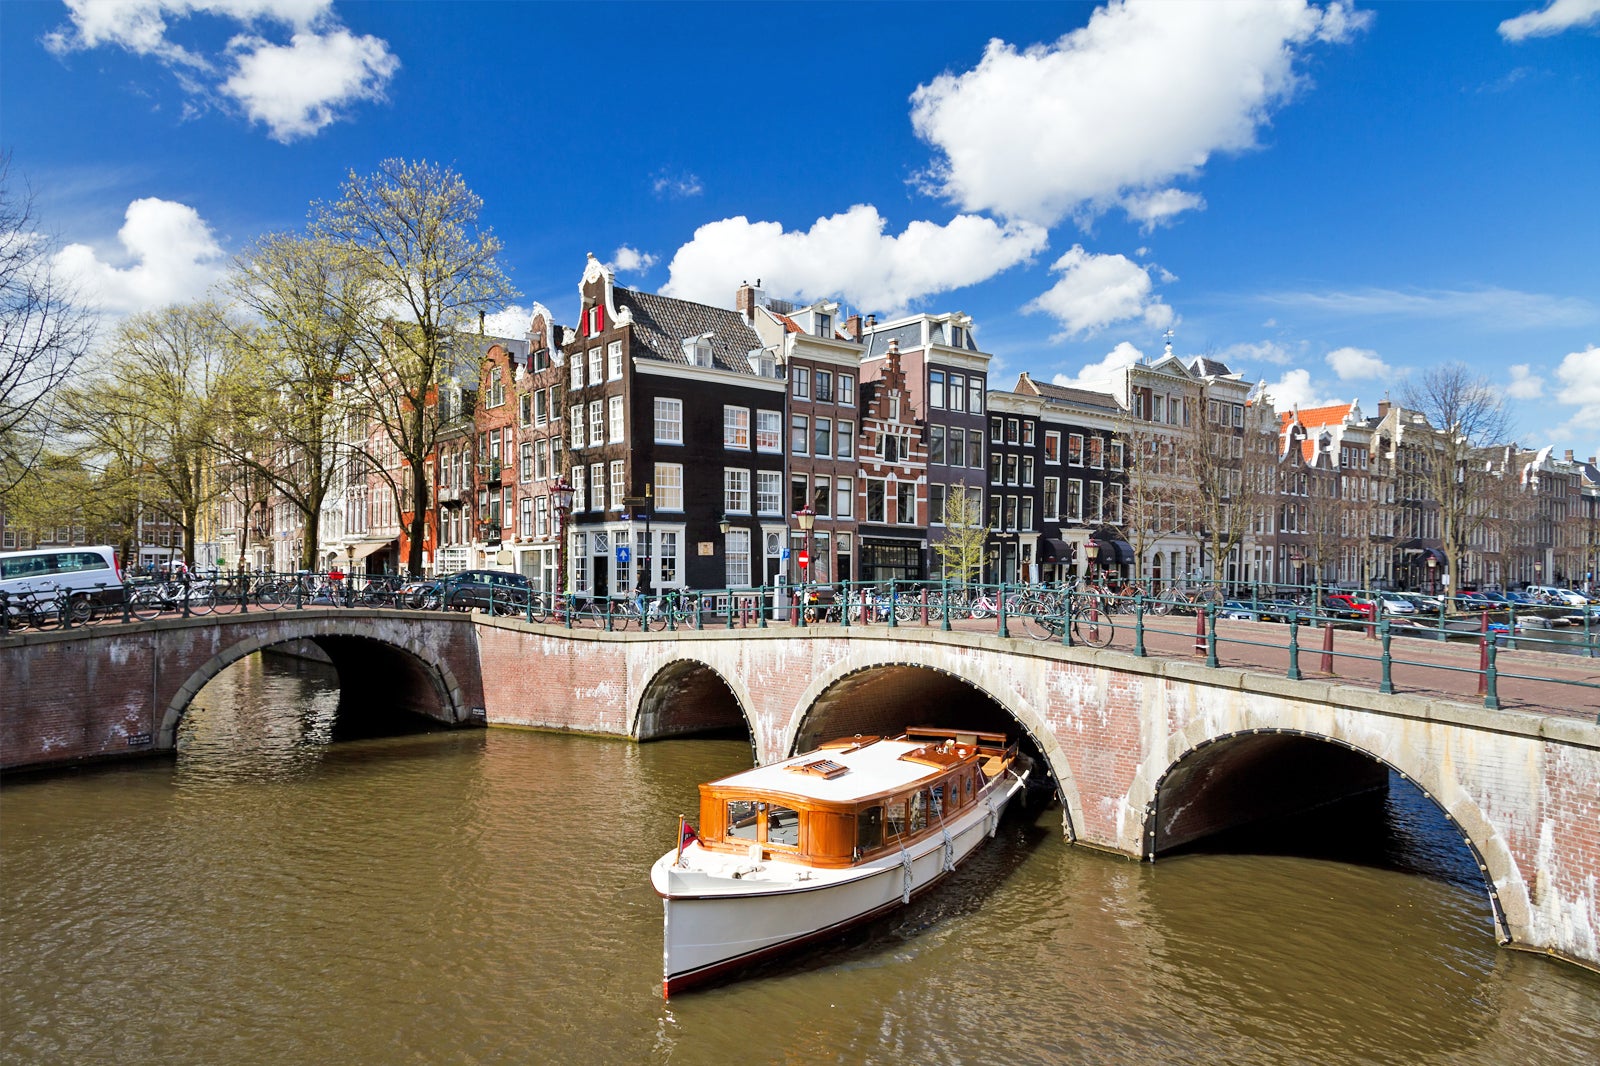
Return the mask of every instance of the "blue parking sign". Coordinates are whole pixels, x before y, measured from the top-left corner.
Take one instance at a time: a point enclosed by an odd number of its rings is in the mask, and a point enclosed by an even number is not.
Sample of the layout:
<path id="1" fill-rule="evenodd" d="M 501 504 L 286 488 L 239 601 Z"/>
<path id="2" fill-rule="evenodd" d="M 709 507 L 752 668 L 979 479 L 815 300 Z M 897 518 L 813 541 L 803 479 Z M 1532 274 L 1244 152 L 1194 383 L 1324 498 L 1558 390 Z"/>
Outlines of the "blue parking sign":
<path id="1" fill-rule="evenodd" d="M 618 564 L 627 564 L 630 560 L 630 548 L 626 545 L 617 545 L 615 551 Z"/>

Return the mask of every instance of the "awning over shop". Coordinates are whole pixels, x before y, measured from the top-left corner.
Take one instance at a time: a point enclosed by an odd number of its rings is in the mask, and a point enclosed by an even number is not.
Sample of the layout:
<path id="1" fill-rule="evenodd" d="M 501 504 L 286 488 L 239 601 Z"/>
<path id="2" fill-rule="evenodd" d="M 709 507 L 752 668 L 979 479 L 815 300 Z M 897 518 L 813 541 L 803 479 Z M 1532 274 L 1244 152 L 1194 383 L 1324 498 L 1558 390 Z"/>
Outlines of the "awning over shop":
<path id="1" fill-rule="evenodd" d="M 1099 548 L 1099 554 L 1096 560 L 1097 564 L 1103 566 L 1112 566 L 1131 565 L 1136 561 L 1133 550 L 1127 541 L 1103 535 L 1096 535 L 1090 538 Z"/>
<path id="2" fill-rule="evenodd" d="M 397 545 L 397 539 L 392 538 L 387 540 L 367 541 L 359 542 L 354 545 L 354 549 L 347 557 L 352 561 L 359 562 L 371 555 Z"/>
<path id="3" fill-rule="evenodd" d="M 1045 564 L 1054 563 L 1061 564 L 1073 562 L 1075 553 L 1073 546 L 1068 542 L 1054 538 L 1041 537 L 1038 543 L 1038 561 Z"/>
<path id="4" fill-rule="evenodd" d="M 1431 558 L 1440 566 L 1446 566 L 1448 561 L 1446 554 L 1440 549 L 1422 544 L 1420 540 L 1414 539 L 1401 545 L 1399 549 L 1401 553 L 1419 564 L 1426 565 L 1427 560 Z"/>

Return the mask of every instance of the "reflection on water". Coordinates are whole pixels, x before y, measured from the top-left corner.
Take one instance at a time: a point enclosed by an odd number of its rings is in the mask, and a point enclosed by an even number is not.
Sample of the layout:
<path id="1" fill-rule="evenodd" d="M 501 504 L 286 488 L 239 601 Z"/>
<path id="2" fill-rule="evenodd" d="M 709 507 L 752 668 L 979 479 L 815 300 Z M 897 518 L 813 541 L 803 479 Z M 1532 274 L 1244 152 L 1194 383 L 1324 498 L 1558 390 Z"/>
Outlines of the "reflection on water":
<path id="1" fill-rule="evenodd" d="M 678 814 L 696 811 L 698 782 L 748 766 L 749 744 L 738 741 L 629 742 L 506 730 L 447 732 L 326 745 L 338 691 L 322 671 L 251 660 L 202 692 L 177 761 L 21 781 L 3 790 L 0 1061 L 29 1063 L 745 1063 L 1285 1063 L 1572 1063 L 1592 1060 L 1600 1039 L 1600 977 L 1494 946 L 1481 886 L 1460 871 L 1461 851 L 1424 800 L 1398 792 L 1386 805 L 1378 849 L 1306 856 L 1257 840 L 1241 854 L 1196 854 L 1144 865 L 1064 846 L 1057 812 L 1014 819 L 941 890 L 846 942 L 740 982 L 661 1002 L 660 905 L 648 886 L 647 866 L 672 843 Z M 1304 837 L 1339 843 L 1332 825 Z"/>

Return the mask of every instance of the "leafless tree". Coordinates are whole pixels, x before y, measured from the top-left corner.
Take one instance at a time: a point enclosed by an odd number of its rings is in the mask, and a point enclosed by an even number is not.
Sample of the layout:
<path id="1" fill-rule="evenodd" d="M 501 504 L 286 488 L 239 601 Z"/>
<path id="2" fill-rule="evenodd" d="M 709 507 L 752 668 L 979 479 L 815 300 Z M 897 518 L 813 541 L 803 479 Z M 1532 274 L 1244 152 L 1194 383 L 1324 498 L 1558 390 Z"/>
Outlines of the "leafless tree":
<path id="1" fill-rule="evenodd" d="M 1403 393 L 1403 406 L 1422 415 L 1434 430 L 1429 463 L 1423 474 L 1427 488 L 1438 507 L 1440 539 L 1452 567 L 1459 576 L 1473 536 L 1479 531 L 1486 510 L 1477 501 L 1495 488 L 1495 477 L 1479 450 L 1507 440 L 1510 418 L 1502 395 L 1491 386 L 1486 378 L 1473 375 L 1464 365 L 1452 363 L 1432 367 L 1411 380 Z"/>
<path id="2" fill-rule="evenodd" d="M 0 501 L 4 499 L 33 468 L 46 449 L 57 414 L 58 389 L 93 341 L 97 320 L 67 279 L 55 269 L 56 241 L 40 231 L 31 191 L 13 189 L 9 154 L 0 154 Z"/>

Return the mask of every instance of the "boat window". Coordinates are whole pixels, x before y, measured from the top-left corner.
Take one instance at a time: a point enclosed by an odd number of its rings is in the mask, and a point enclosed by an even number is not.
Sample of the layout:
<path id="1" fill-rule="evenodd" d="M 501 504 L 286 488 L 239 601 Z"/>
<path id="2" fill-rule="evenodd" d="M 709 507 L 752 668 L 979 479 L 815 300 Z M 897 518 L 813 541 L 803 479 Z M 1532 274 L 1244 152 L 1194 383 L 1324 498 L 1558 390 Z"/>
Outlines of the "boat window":
<path id="1" fill-rule="evenodd" d="M 726 838 L 731 839 L 757 840 L 760 805 L 757 801 L 743 800 L 734 800 L 727 803 Z"/>
<path id="2" fill-rule="evenodd" d="M 892 840 L 905 834 L 907 830 L 906 825 L 906 807 L 904 799 L 897 799 L 885 805 L 885 813 L 888 829 L 888 837 Z"/>
<path id="3" fill-rule="evenodd" d="M 800 831 L 798 811 L 774 804 L 768 807 L 766 840 L 770 844 L 798 847 Z"/>
<path id="4" fill-rule="evenodd" d="M 884 842 L 884 807 L 876 806 L 859 812 L 857 816 L 857 848 L 859 852 L 866 853 L 882 847 Z"/>
<path id="5" fill-rule="evenodd" d="M 942 819 L 944 810 L 944 802 L 945 786 L 941 784 L 931 788 L 931 795 L 930 816 L 935 819 Z"/>
<path id="6" fill-rule="evenodd" d="M 928 802 L 928 796 L 926 790 L 918 790 L 911 798 L 909 829 L 914 833 L 924 828 L 927 824 L 928 814 L 927 810 Z"/>

